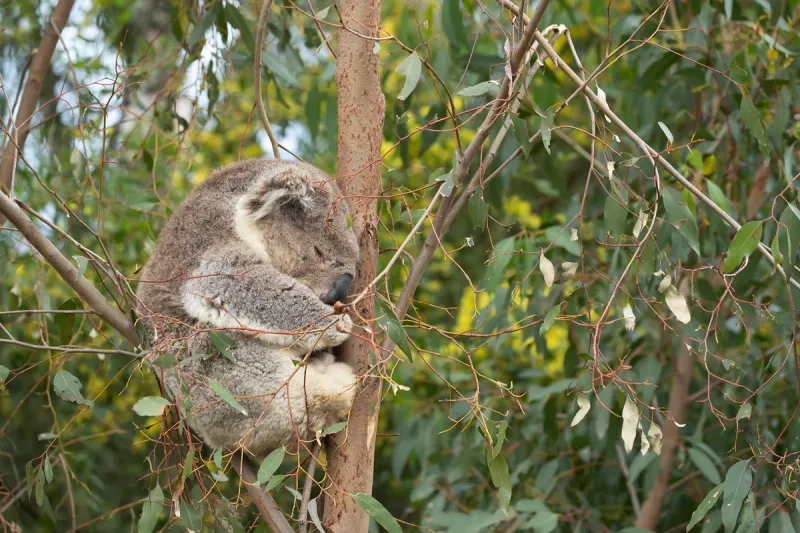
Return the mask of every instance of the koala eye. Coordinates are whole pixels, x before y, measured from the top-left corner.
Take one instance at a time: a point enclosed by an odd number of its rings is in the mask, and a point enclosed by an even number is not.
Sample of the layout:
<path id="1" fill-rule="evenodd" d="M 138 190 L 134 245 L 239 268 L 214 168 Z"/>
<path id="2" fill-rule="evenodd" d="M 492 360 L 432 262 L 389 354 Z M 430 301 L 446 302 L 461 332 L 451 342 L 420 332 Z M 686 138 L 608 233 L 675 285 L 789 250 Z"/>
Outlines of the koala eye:
<path id="1" fill-rule="evenodd" d="M 320 249 L 315 244 L 314 249 L 314 250 L 318 258 L 323 259 L 324 257 L 324 255 Z"/>

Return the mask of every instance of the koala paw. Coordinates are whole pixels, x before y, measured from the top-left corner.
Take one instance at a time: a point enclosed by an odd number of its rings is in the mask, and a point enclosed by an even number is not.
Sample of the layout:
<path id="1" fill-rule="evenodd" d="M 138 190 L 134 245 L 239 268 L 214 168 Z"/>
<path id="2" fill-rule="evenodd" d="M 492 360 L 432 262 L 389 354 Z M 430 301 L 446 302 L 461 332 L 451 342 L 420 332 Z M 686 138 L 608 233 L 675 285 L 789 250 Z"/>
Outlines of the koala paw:
<path id="1" fill-rule="evenodd" d="M 349 315 L 337 315 L 333 326 L 328 328 L 323 336 L 322 343 L 327 347 L 337 346 L 345 342 L 350 335 L 352 330 L 353 324 L 352 320 Z"/>

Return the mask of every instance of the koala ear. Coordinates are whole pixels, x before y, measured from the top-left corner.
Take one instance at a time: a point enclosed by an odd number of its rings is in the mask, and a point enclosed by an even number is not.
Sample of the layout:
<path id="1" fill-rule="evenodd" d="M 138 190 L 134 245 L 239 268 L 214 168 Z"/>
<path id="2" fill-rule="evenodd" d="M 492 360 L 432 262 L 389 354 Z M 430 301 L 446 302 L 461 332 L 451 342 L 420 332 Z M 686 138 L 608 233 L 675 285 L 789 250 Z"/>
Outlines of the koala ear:
<path id="1" fill-rule="evenodd" d="M 242 204 L 246 214 L 256 220 L 265 218 L 282 206 L 288 204 L 295 204 L 304 210 L 310 210 L 314 202 L 314 191 L 310 184 L 301 176 L 289 171 L 278 176 L 270 176 L 257 181 L 253 187 L 246 193 Z"/>

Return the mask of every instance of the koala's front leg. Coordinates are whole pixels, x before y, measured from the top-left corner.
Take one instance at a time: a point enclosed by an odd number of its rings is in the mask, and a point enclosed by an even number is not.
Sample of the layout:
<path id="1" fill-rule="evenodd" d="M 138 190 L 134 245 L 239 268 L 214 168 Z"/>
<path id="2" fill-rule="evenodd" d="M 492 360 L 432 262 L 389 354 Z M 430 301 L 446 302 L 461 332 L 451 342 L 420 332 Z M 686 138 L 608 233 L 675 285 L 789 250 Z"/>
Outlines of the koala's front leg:
<path id="1" fill-rule="evenodd" d="M 324 303 L 307 287 L 298 281 L 279 272 L 259 258 L 254 257 L 241 247 L 234 246 L 207 253 L 203 258 L 200 265 L 181 288 L 182 304 L 188 315 L 215 328 L 243 329 L 252 334 L 257 334 L 262 341 L 279 348 L 292 348 L 305 352 L 339 345 L 348 338 L 353 323 L 348 315 L 336 315 L 332 307 Z"/>

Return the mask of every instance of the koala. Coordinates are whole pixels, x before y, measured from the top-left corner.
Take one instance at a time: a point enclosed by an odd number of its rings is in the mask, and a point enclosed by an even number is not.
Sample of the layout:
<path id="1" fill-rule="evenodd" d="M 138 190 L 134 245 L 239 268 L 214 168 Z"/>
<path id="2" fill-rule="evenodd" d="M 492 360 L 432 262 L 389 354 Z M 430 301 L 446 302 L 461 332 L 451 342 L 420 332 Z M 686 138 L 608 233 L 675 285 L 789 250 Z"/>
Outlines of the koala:
<path id="1" fill-rule="evenodd" d="M 356 378 L 350 366 L 336 360 L 328 350 L 347 340 L 353 323 L 347 314 L 336 314 L 333 305 L 346 299 L 351 287 L 360 248 L 350 227 L 348 208 L 334 180 L 312 165 L 280 160 L 251 160 L 235 163 L 216 171 L 182 202 L 160 234 L 153 254 L 143 269 L 137 292 L 138 310 L 147 327 L 154 350 L 178 353 L 177 363 L 162 372 L 159 378 L 170 396 L 177 401 L 192 430 L 213 448 L 242 446 L 257 457 L 283 445 L 295 450 L 298 439 L 311 440 L 317 431 L 345 419 L 353 397 Z M 223 331 L 233 341 L 228 358 L 215 350 L 211 335 L 214 331 Z M 238 412 L 211 387 L 218 384 L 231 393 L 247 413 Z"/>

